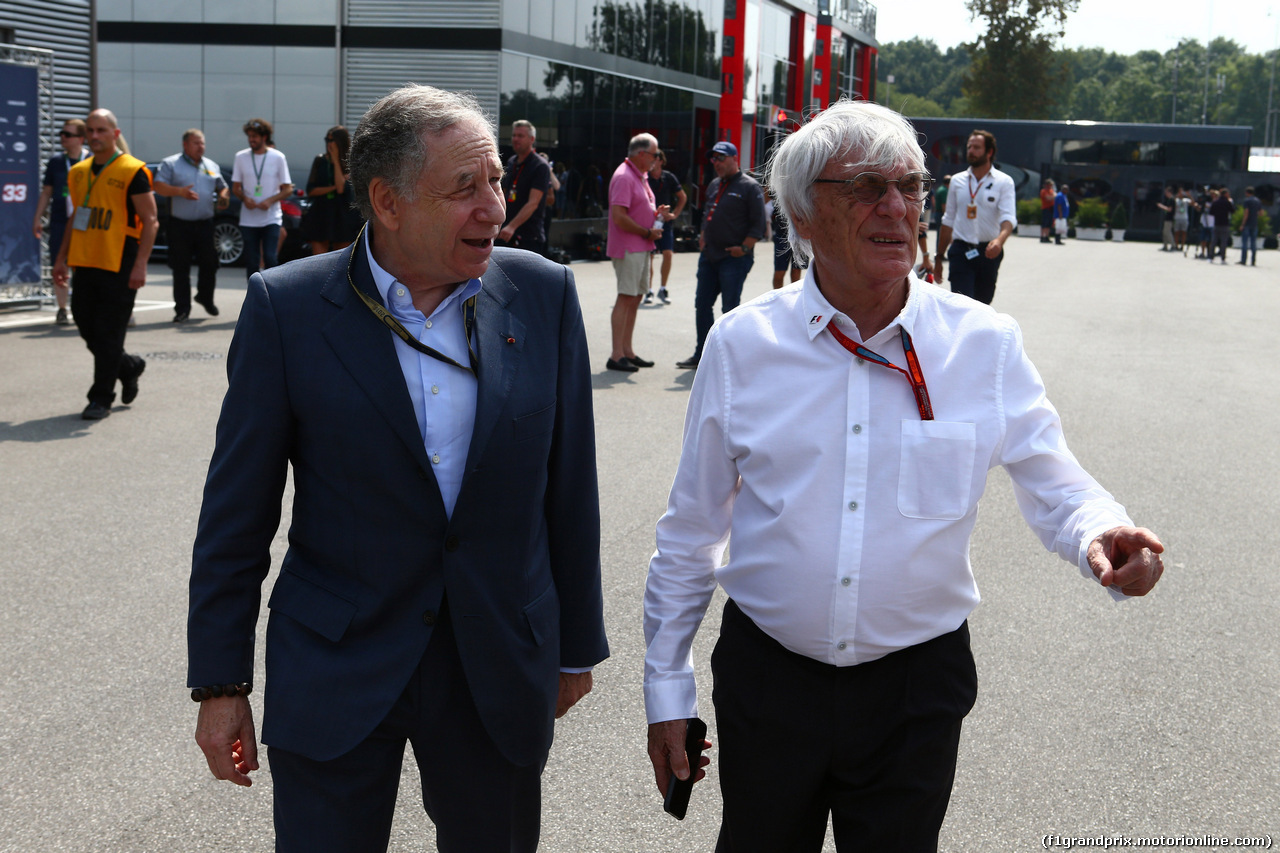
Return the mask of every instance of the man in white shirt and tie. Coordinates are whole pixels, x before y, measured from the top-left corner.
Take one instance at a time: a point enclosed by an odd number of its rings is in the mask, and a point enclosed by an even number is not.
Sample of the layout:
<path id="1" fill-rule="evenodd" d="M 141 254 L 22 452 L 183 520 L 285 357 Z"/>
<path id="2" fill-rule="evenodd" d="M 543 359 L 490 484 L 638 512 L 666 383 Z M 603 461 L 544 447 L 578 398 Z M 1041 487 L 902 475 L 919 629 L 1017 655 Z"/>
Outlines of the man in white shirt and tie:
<path id="1" fill-rule="evenodd" d="M 718 583 L 729 597 L 712 661 L 723 815 L 717 851 L 819 851 L 830 818 L 838 850 L 935 851 L 954 776 L 961 723 L 976 698 L 976 677 L 966 621 L 979 599 L 967 552 L 988 470 L 1000 464 L 1011 474 L 1022 513 L 1042 541 L 1117 599 L 1148 593 L 1162 574 L 1159 539 L 1139 527 L 1073 457 L 1013 319 L 912 278 L 917 224 L 930 185 L 915 132 L 902 116 L 870 102 L 837 103 L 790 136 L 777 150 L 767 180 L 789 222 L 795 257 L 810 261 L 802 286 L 773 291 L 723 317 L 710 333 L 690 397 L 679 469 L 658 532 L 645 593 L 645 689 L 650 755 L 660 791 L 675 777 L 702 776 L 684 757 L 687 721 L 699 714 L 690 647 Z"/>
<path id="2" fill-rule="evenodd" d="M 1003 258 L 1003 246 L 1013 231 L 1016 221 L 1016 190 L 1012 178 L 992 165 L 997 146 L 994 135 L 984 130 L 974 130 L 968 140 L 966 153 L 969 169 L 953 176 L 948 194 L 948 204 L 941 222 L 934 268 L 935 279 L 941 282 L 943 257 L 951 262 L 950 289 L 989 305 L 993 300 L 999 268 Z"/>

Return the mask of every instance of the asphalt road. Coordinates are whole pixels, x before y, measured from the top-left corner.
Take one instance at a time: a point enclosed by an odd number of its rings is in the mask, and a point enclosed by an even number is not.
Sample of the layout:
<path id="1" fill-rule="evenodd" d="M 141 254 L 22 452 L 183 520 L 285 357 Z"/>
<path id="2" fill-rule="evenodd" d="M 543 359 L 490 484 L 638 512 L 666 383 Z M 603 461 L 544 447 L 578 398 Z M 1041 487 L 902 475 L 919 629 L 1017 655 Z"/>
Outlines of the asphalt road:
<path id="1" fill-rule="evenodd" d="M 981 689 L 963 734 L 957 779 L 940 847 L 947 852 L 1042 850 L 1043 837 L 1280 836 L 1280 576 L 1275 567 L 1278 488 L 1280 253 L 1263 252 L 1256 268 L 1214 265 L 1158 251 L 1153 244 L 1070 243 L 1063 248 L 1015 238 L 1009 246 L 995 305 L 1018 319 L 1078 458 L 1168 547 L 1165 578 L 1150 597 L 1118 605 L 1039 545 L 1016 512 L 1007 475 L 992 472 L 971 551 L 984 601 L 970 620 Z M 271 776 L 266 767 L 248 791 L 212 779 L 192 739 L 195 711 L 184 685 L 186 585 L 193 536 L 225 378 L 225 356 L 243 293 L 243 271 L 222 270 L 217 299 L 222 315 L 173 326 L 167 269 L 154 265 L 126 346 L 149 359 L 137 401 L 96 424 L 79 419 L 92 362 L 74 329 L 52 326 L 52 311 L 0 313 L 0 770 L 0 851 L 210 851 L 271 849 Z M 641 309 L 635 346 L 659 366 L 630 376 L 605 371 L 614 280 L 608 264 L 574 264 L 592 346 L 602 501 L 606 611 L 613 656 L 596 670 L 596 689 L 561 722 L 545 774 L 543 850 L 610 853 L 713 849 L 719 810 L 715 763 L 681 824 L 663 814 L 643 745 L 641 595 L 654 532 L 677 461 L 683 412 L 693 375 L 673 366 L 693 351 L 693 255 L 678 255 L 672 279 L 674 305 Z M 434 850 L 434 835 L 416 792 L 416 767 L 407 760 L 392 842 L 393 850 Z M 706 719 L 711 720 L 707 663 L 717 629 L 720 595 L 695 646 Z M 768 289 L 770 270 L 763 256 L 748 283 L 749 295 Z M 287 507 L 274 558 L 282 556 Z"/>

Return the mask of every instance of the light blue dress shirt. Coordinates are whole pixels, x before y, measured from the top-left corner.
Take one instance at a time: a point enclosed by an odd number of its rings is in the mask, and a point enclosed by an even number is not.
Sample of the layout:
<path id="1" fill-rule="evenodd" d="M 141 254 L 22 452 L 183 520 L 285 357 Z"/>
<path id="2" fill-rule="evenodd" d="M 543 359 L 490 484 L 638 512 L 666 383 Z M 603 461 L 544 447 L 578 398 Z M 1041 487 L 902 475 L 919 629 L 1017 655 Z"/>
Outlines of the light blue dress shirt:
<path id="1" fill-rule="evenodd" d="M 451 516 L 458 497 L 474 426 L 478 384 L 475 375 L 415 350 L 397 335 L 389 333 L 393 340 L 426 451 L 447 512 Z M 468 341 L 464 330 L 463 303 L 481 291 L 481 280 L 473 279 L 458 287 L 427 318 L 413 305 L 411 290 L 378 264 L 366 239 L 366 253 L 375 284 L 385 307 L 417 341 L 465 365 L 470 364 Z"/>

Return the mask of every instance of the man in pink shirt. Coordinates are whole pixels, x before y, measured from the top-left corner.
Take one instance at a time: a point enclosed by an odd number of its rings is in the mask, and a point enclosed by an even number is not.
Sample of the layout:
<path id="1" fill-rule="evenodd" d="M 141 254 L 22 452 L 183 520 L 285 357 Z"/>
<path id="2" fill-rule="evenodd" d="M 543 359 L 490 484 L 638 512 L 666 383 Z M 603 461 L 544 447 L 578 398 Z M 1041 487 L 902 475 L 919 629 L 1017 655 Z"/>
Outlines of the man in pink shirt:
<path id="1" fill-rule="evenodd" d="M 611 315 L 612 349 L 607 364 L 608 369 L 625 372 L 635 372 L 642 367 L 652 367 L 654 362 L 637 357 L 632 346 L 632 338 L 638 307 L 648 287 L 649 259 L 655 243 L 662 233 L 661 214 L 666 212 L 667 206 L 658 207 L 646 177 L 657 156 L 658 142 L 654 136 L 643 132 L 630 140 L 627 157 L 614 172 L 609 186 L 609 216 L 607 254 L 613 261 L 617 282 L 618 295 Z"/>

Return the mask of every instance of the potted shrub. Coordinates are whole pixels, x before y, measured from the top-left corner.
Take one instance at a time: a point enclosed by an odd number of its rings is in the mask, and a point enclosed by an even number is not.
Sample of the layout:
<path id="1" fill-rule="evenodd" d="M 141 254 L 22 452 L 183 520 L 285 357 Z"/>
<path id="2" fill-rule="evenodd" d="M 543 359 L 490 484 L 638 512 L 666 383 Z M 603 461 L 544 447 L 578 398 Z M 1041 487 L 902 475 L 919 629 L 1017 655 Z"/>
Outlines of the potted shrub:
<path id="1" fill-rule="evenodd" d="M 1036 199 L 1024 199 L 1016 203 L 1016 216 L 1018 226 L 1015 232 L 1020 236 L 1040 238 L 1041 208 L 1039 198 Z"/>
<path id="2" fill-rule="evenodd" d="M 1075 223 L 1076 227 L 1076 234 L 1079 239 L 1101 241 L 1105 239 L 1107 220 L 1107 207 L 1102 200 L 1095 198 L 1089 198 L 1081 201 L 1077 207 Z"/>
<path id="3" fill-rule="evenodd" d="M 1111 212 L 1109 223 L 1112 234 L 1112 241 L 1118 243 L 1124 241 L 1124 236 L 1129 220 L 1127 209 L 1123 202 L 1117 202 Z"/>
<path id="4" fill-rule="evenodd" d="M 1276 248 L 1276 244 L 1271 219 L 1266 210 L 1259 210 L 1258 235 L 1258 240 L 1261 248 Z M 1239 234 L 1243 224 L 1244 209 L 1238 205 L 1231 215 L 1231 230 L 1233 234 Z"/>

